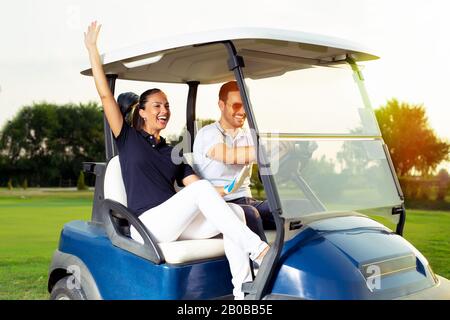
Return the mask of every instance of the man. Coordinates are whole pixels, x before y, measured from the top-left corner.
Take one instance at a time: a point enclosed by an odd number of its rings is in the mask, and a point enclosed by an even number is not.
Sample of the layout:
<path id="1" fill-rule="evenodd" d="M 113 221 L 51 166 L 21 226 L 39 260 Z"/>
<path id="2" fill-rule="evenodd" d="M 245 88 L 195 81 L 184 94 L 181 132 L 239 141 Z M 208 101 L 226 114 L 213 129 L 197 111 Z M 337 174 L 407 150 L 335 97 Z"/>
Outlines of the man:
<path id="1" fill-rule="evenodd" d="M 256 154 L 251 133 L 243 128 L 246 115 L 236 81 L 230 81 L 220 87 L 218 104 L 221 112 L 220 120 L 204 127 L 197 133 L 194 145 L 194 167 L 198 174 L 212 183 L 219 190 L 225 190 L 222 194 L 227 202 L 239 204 L 244 210 L 248 227 L 254 232 L 260 236 L 261 240 L 267 241 L 263 229 L 276 229 L 267 201 L 259 201 L 252 198 L 250 187 L 250 170 L 243 178 L 243 183 L 230 193 L 227 194 L 227 188 L 220 188 L 230 184 L 246 165 L 250 165 L 256 161 Z"/>

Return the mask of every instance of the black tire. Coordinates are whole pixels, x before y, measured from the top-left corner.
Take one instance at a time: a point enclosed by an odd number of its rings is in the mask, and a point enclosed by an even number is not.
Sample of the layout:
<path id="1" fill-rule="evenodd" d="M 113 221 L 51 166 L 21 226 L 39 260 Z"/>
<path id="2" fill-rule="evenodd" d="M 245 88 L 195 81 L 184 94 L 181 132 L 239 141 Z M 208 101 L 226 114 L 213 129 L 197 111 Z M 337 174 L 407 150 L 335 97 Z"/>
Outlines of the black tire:
<path id="1" fill-rule="evenodd" d="M 66 276 L 58 281 L 53 288 L 51 292 L 50 299 L 53 300 L 87 300 L 86 296 L 81 286 L 78 289 L 77 287 L 73 288 L 68 288 L 68 282 L 70 282 L 69 277 L 71 276 Z"/>

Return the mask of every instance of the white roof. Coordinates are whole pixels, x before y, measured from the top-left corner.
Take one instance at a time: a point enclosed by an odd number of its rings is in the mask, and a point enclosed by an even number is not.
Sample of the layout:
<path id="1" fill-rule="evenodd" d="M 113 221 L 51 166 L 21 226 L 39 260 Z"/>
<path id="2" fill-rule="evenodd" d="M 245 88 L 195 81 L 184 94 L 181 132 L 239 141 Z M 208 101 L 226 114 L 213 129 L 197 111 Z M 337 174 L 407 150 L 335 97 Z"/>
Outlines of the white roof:
<path id="1" fill-rule="evenodd" d="M 227 65 L 228 56 L 225 45 L 218 43 L 202 46 L 198 45 L 226 40 L 232 40 L 239 55 L 243 56 L 245 63 L 244 73 L 246 77 L 254 78 L 263 78 L 279 75 L 289 71 L 308 67 L 312 64 L 327 64 L 344 59 L 346 55 L 351 55 L 357 62 L 379 58 L 369 53 L 368 49 L 346 40 L 308 33 L 287 30 L 260 28 L 234 28 L 229 29 L 201 32 L 152 40 L 138 45 L 103 54 L 102 58 L 105 72 L 111 74 L 117 74 L 119 79 L 137 80 L 154 82 L 185 83 L 189 81 L 198 81 L 203 84 L 223 82 L 234 78 Z M 86 75 L 92 75 L 91 70 L 87 69 L 80 73 Z"/>

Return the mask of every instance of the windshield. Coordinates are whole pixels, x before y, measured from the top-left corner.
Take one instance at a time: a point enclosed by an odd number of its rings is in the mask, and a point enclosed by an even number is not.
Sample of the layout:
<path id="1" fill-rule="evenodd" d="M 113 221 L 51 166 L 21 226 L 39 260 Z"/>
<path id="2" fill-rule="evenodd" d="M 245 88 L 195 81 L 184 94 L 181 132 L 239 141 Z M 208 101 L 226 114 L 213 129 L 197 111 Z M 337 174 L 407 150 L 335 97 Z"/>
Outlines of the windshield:
<path id="1" fill-rule="evenodd" d="M 397 191 L 384 149 L 380 132 L 362 84 L 348 65 L 331 67 L 315 66 L 287 73 L 281 76 L 258 80 L 245 79 L 260 136 L 260 142 L 266 151 L 283 210 L 283 217 L 292 218 L 317 212 L 344 211 L 355 211 L 387 216 L 394 222 L 391 212 L 392 207 L 402 203 Z M 270 172 L 260 168 L 261 174 L 266 174 Z"/>

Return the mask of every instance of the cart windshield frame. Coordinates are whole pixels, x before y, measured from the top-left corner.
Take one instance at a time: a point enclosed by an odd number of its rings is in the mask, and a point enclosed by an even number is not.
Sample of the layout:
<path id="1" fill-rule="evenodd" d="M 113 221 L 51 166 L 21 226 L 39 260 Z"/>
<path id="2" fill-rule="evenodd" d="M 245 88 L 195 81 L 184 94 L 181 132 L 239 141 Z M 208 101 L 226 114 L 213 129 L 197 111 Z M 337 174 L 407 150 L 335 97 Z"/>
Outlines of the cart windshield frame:
<path id="1" fill-rule="evenodd" d="M 272 176 L 280 201 L 282 216 L 289 219 L 301 218 L 302 216 L 325 212 L 329 213 L 358 212 L 384 216 L 397 225 L 400 216 L 392 214 L 392 208 L 403 205 L 403 198 L 398 186 L 398 181 L 392 170 L 390 159 L 363 83 L 361 71 L 352 59 L 347 59 L 338 64 L 328 65 L 304 64 L 302 68 L 274 77 L 257 80 L 244 78 L 252 105 L 252 110 L 257 130 L 254 135 L 255 139 L 259 139 L 259 145 L 265 154 L 260 173 Z"/>

